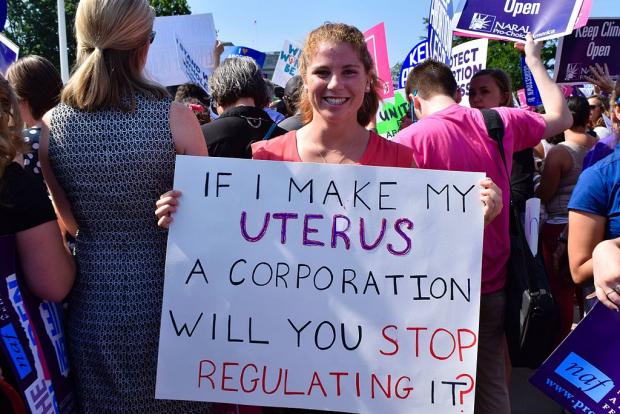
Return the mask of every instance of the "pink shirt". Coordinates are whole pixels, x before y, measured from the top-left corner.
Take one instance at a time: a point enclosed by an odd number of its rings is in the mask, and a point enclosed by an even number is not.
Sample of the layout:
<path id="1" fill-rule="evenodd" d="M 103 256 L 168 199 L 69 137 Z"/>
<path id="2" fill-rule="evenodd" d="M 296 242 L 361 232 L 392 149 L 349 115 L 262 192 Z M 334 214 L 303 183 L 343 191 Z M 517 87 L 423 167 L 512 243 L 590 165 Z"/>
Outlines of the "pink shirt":
<path id="1" fill-rule="evenodd" d="M 419 168 L 458 171 L 483 172 L 497 184 L 502 191 L 504 208 L 498 217 L 485 228 L 483 247 L 482 276 L 482 293 L 491 293 L 502 289 L 506 280 L 506 266 L 510 252 L 509 225 L 509 177 L 504 168 L 496 141 L 488 136 L 482 113 L 478 110 L 454 104 L 421 120 L 397 134 L 395 141 L 413 149 L 415 160 Z M 508 171 L 512 170 L 512 153 L 536 145 L 542 138 L 546 125 L 542 116 L 536 113 L 513 108 L 495 108 L 501 116 L 505 130 L 503 142 Z"/>

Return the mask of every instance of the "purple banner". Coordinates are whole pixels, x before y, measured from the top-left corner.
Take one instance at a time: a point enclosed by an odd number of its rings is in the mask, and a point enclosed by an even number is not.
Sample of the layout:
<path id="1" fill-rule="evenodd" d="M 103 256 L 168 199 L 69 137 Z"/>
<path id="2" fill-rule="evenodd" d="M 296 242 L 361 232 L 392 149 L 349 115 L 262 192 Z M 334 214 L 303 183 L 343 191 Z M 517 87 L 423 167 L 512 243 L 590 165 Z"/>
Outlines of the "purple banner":
<path id="1" fill-rule="evenodd" d="M 23 280 L 17 261 L 14 236 L 1 236 L 0 241 L 0 352 L 6 356 L 6 361 L 11 371 L 12 383 L 20 394 L 30 413 L 64 413 L 71 414 L 77 412 L 69 377 L 69 368 L 62 322 L 62 309 L 60 304 L 43 301 L 32 295 Z"/>
<path id="2" fill-rule="evenodd" d="M 529 68 L 525 62 L 525 56 L 522 54 L 520 59 L 522 72 L 523 82 L 526 98 L 527 106 L 537 106 L 542 105 L 542 100 L 538 88 L 531 72 Z"/>
<path id="3" fill-rule="evenodd" d="M 580 84 L 587 82 L 584 77 L 590 75 L 589 67 L 597 63 L 602 65 L 606 63 L 614 81 L 620 74 L 620 60 L 617 55 L 620 51 L 620 18 L 590 18 L 585 26 L 576 30 L 572 34 L 561 39 L 557 49 L 555 65 L 555 79 L 557 83 Z"/>
<path id="4" fill-rule="evenodd" d="M 571 33 L 577 21 L 583 0 L 546 0 L 530 1 L 508 0 L 467 0 L 462 7 L 456 29 L 457 34 L 476 37 L 482 37 L 515 41 L 522 41 L 528 32 L 533 33 L 535 39 L 544 40 L 558 38 Z"/>
<path id="5" fill-rule="evenodd" d="M 620 364 L 618 360 L 618 350 L 620 350 L 620 313 L 612 311 L 598 303 L 586 317 L 532 376 L 530 382 L 572 413 L 607 414 L 620 412 Z"/>

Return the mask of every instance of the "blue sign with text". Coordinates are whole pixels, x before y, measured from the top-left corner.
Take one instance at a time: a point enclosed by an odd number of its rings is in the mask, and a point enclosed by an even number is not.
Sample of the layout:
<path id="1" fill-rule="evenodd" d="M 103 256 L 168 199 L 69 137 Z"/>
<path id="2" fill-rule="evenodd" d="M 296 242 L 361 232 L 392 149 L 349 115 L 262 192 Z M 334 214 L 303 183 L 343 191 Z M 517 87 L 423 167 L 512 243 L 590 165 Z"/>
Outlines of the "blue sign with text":
<path id="1" fill-rule="evenodd" d="M 262 52 L 246 47 L 240 46 L 236 46 L 228 56 L 228 57 L 239 56 L 247 56 L 253 58 L 256 62 L 259 67 L 262 68 L 265 62 L 266 54 Z"/>
<path id="2" fill-rule="evenodd" d="M 405 88 L 407 77 L 410 70 L 420 63 L 428 58 L 428 40 L 423 40 L 423 41 L 414 46 L 409 53 L 403 62 L 399 76 L 399 89 Z"/>
<path id="3" fill-rule="evenodd" d="M 539 91 L 532 74 L 529 68 L 525 62 L 525 58 L 522 54 L 521 59 L 521 66 L 523 79 L 523 83 L 526 96 L 526 101 L 529 106 L 537 106 L 542 105 L 542 100 Z"/>

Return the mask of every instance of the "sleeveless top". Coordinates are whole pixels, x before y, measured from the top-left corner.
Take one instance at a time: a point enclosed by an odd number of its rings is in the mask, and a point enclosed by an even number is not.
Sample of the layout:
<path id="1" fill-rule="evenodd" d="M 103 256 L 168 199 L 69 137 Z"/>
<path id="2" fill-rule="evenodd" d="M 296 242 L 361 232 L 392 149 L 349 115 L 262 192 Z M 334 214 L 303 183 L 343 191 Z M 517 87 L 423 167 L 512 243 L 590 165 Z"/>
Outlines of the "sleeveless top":
<path id="1" fill-rule="evenodd" d="M 413 162 L 413 150 L 405 146 L 383 138 L 371 131 L 367 147 L 361 158 L 356 164 L 360 165 L 390 167 L 395 167 L 410 168 Z M 266 141 L 262 141 L 252 144 L 252 159 L 281 161 L 302 162 L 298 152 L 297 143 L 296 131 L 294 130 L 280 136 Z"/>
<path id="2" fill-rule="evenodd" d="M 206 404 L 155 399 L 155 385 L 167 233 L 158 228 L 153 214 L 155 203 L 159 196 L 172 188 L 175 158 L 176 154 L 169 121 L 171 99 L 154 100 L 136 95 L 136 109 L 128 114 L 118 110 L 82 111 L 61 103 L 53 109 L 50 121 L 49 158 L 54 174 L 67 196 L 79 229 L 75 248 L 78 273 L 69 297 L 67 332 L 71 368 L 74 374 L 80 413 L 204 413 L 207 409 Z"/>
<path id="3" fill-rule="evenodd" d="M 547 222 L 551 224 L 562 224 L 568 222 L 568 203 L 581 172 L 583 161 L 590 148 L 578 145 L 572 142 L 565 141 L 558 144 L 567 150 L 571 157 L 572 161 L 572 167 L 566 174 L 561 177 L 556 192 L 549 202 L 545 206 L 548 216 Z"/>

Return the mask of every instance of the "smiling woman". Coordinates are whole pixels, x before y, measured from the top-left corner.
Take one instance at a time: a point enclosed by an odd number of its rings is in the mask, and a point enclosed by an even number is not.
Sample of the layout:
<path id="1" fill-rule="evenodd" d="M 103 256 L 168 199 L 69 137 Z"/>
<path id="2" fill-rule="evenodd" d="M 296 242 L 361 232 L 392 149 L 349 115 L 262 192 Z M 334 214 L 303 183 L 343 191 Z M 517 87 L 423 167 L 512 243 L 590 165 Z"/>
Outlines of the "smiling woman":
<path id="1" fill-rule="evenodd" d="M 372 59 L 367 49 L 363 34 L 356 27 L 337 23 L 327 23 L 310 32 L 306 40 L 300 62 L 300 72 L 303 82 L 300 108 L 306 127 L 269 141 L 254 144 L 253 157 L 259 159 L 270 159 L 288 161 L 409 167 L 414 166 L 411 150 L 381 138 L 366 128 L 377 112 L 379 99 L 377 90 L 380 86 L 375 72 Z"/>

